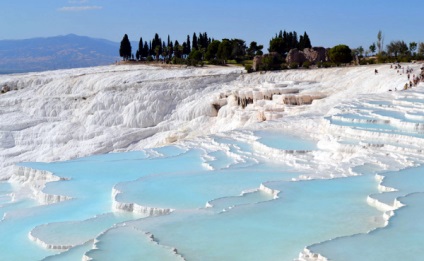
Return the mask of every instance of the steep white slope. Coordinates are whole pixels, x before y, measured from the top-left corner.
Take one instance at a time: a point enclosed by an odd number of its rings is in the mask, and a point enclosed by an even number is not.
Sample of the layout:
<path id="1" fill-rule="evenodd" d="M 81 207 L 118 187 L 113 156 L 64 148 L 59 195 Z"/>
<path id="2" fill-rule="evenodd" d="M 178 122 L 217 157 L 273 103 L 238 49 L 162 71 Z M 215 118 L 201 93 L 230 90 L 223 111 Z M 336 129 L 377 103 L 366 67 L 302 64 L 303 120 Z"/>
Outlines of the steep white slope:
<path id="1" fill-rule="evenodd" d="M 0 86 L 6 85 L 13 90 L 0 96 L 0 180 L 11 177 L 13 164 L 24 161 L 54 161 L 113 151 L 137 149 L 167 144 L 186 138 L 250 126 L 258 122 L 276 120 L 275 124 L 283 126 L 289 122 L 305 129 L 311 128 L 311 121 L 317 123 L 337 105 L 360 94 L 384 93 L 391 95 L 388 90 L 401 89 L 406 81 L 406 76 L 398 74 L 386 64 L 381 66 L 306 70 L 294 70 L 261 74 L 245 74 L 241 68 L 231 67 L 187 68 L 166 68 L 143 66 L 111 66 L 15 75 L 0 75 Z M 374 68 L 378 69 L 380 73 L 374 76 Z M 244 100 L 246 107 L 239 102 Z M 289 103 L 302 105 L 295 106 Z"/>

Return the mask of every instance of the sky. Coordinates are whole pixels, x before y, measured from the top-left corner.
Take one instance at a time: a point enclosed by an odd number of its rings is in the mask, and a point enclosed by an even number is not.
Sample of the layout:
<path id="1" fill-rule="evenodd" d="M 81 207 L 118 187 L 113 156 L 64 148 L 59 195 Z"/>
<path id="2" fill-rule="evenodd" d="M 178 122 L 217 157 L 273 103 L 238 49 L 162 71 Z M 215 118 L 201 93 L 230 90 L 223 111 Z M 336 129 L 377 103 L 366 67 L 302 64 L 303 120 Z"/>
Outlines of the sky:
<path id="1" fill-rule="evenodd" d="M 142 36 L 144 40 L 151 40 L 157 32 L 164 41 L 169 34 L 172 41 L 178 40 L 181 44 L 189 34 L 191 38 L 193 33 L 206 32 L 209 37 L 220 40 L 224 38 L 237 38 L 245 40 L 248 44 L 253 40 L 268 47 L 270 39 L 281 30 L 295 31 L 300 35 L 306 31 L 310 38 L 313 46 L 333 47 L 338 44 L 345 44 L 353 48 L 362 46 L 366 49 L 377 40 L 377 31 L 382 30 L 385 45 L 394 40 L 403 40 L 407 43 L 414 42 L 424 42 L 424 35 L 422 31 L 422 15 L 424 11 L 424 0 L 397 1 L 391 0 L 304 0 L 300 1 L 286 0 L 176 0 L 162 0 L 158 1 L 146 0 L 0 0 L 0 40 L 11 39 L 23 39 L 73 34 L 105 39 L 120 42 L 124 34 L 128 34 L 131 41 L 138 41 Z"/>

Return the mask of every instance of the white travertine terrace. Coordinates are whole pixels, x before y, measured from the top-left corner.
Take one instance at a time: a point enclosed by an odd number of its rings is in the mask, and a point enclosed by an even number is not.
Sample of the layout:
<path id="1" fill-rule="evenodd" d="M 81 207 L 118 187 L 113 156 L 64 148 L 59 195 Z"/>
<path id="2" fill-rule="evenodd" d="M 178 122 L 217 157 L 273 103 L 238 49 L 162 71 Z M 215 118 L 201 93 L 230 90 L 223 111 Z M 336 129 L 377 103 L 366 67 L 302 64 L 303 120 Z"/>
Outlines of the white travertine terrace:
<path id="1" fill-rule="evenodd" d="M 422 84 L 408 91 L 399 91 L 405 83 L 405 75 L 399 75 L 387 65 L 338 68 L 306 70 L 291 70 L 279 72 L 244 74 L 242 69 L 229 67 L 187 68 L 164 69 L 146 66 L 113 66 L 0 76 L 0 86 L 7 84 L 12 90 L 0 96 L 0 180 L 7 180 L 21 188 L 15 197 L 30 195 L 41 204 L 50 204 L 72 199 L 66 196 L 46 194 L 43 190 L 47 182 L 65 181 L 52 173 L 13 165 L 26 161 L 55 161 L 102 153 L 136 150 L 171 144 L 177 142 L 189 144 L 188 148 L 201 147 L 215 149 L 216 145 L 206 139 L 204 144 L 196 144 L 204 135 L 221 134 L 232 131 L 233 138 L 249 143 L 253 148 L 251 160 L 264 159 L 272 161 L 281 161 L 300 170 L 308 170 L 307 174 L 299 176 L 296 180 L 342 177 L 352 175 L 351 168 L 368 162 L 380 165 L 382 169 L 411 167 L 415 159 L 422 159 L 423 136 L 424 124 L 420 123 L 424 118 L 422 111 L 424 107 Z M 270 127 L 290 131 L 307 136 L 313 136 L 318 142 L 318 151 L 290 151 L 277 149 L 266 146 L 245 133 L 233 130 L 249 130 L 266 129 Z M 138 213 L 151 216 L 168 214 L 175 210 L 118 201 L 118 196 L 121 192 L 113 187 L 112 194 L 112 210 Z M 383 211 L 387 226 L 390 218 L 402 204 L 398 199 L 391 204 L 383 203 L 369 194 L 367 203 Z M 298 259 L 322 261 L 328 259 L 305 248 Z M 225 148 L 218 148 L 236 162 L 244 162 L 246 158 Z M 259 189 L 277 198 L 279 192 L 268 188 L 264 182 Z M 51 244 L 44 248 L 67 249 L 73 246 Z M 397 191 L 380 184 L 379 189 L 381 193 Z M 212 163 L 206 159 L 203 166 L 210 170 L 214 170 Z M 37 238 L 29 234 L 31 239 L 43 245 Z M 410 64 L 416 71 L 421 65 Z M 374 69 L 378 69 L 379 74 L 374 76 Z M 390 155 L 390 163 L 384 162 Z"/>

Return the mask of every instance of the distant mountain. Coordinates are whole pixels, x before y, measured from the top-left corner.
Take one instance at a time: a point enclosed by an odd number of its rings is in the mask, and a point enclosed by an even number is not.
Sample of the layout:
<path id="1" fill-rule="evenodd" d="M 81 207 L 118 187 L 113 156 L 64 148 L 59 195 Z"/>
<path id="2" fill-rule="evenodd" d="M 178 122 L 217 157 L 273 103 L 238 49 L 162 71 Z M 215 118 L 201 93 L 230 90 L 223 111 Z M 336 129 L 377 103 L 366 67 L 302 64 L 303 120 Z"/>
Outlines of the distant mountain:
<path id="1" fill-rule="evenodd" d="M 65 36 L 61 36 L 44 38 L 37 38 L 22 40 L 4 40 L 0 41 L 0 73 L 8 73 L 23 72 L 38 71 L 84 67 L 112 64 L 119 59 L 119 43 L 114 42 L 102 39 L 96 39 L 88 37 L 70 34 Z"/>

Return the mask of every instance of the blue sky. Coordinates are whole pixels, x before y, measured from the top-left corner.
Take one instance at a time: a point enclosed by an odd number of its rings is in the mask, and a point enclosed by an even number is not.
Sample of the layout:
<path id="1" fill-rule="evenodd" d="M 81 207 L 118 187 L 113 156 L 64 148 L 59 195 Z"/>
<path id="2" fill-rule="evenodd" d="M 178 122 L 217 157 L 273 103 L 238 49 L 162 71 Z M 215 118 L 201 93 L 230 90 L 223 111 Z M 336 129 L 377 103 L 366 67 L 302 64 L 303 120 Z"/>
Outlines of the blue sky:
<path id="1" fill-rule="evenodd" d="M 137 41 L 141 37 L 145 40 L 151 40 L 156 32 L 165 40 L 170 33 L 172 40 L 184 41 L 187 35 L 206 31 L 210 37 L 217 39 L 228 38 L 240 38 L 249 43 L 254 40 L 268 47 L 269 40 L 280 30 L 296 31 L 300 34 L 307 32 L 314 46 L 330 47 L 342 43 L 354 48 L 362 45 L 366 50 L 372 42 L 376 41 L 376 36 L 379 30 L 383 32 L 386 44 L 393 40 L 424 42 L 424 35 L 422 31 L 422 20 L 424 9 L 424 0 L 395 1 L 391 0 L 305 0 L 301 1 L 285 0 L 264 0 L 260 1 L 246 0 L 179 0 L 175 1 L 169 0 L 154 1 L 146 0 L 0 0 L 0 39 L 21 39 L 62 35 L 73 33 L 80 35 L 107 39 L 118 42 L 126 32 L 132 41 Z"/>

